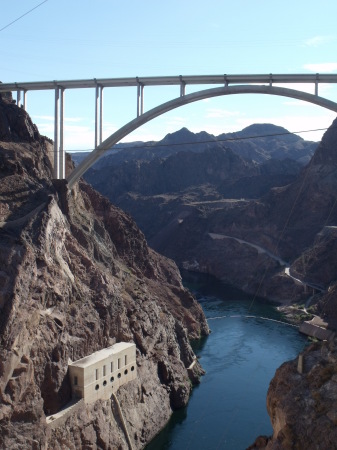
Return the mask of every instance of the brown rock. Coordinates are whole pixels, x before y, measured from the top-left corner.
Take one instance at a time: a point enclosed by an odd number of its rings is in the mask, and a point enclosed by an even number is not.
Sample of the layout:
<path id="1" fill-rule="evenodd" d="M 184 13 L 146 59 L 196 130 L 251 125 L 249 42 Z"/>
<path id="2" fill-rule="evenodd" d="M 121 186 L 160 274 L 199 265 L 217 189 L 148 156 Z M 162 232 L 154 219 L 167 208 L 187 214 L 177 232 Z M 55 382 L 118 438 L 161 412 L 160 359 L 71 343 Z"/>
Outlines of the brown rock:
<path id="1" fill-rule="evenodd" d="M 313 450 L 318 448 L 325 449 L 331 449 L 335 448 L 337 440 L 336 414 L 337 396 L 337 378 L 336 374 L 337 352 L 336 341 L 329 344 L 315 344 L 305 350 L 303 354 L 304 358 L 304 371 L 302 375 L 297 372 L 297 360 L 285 363 L 278 369 L 270 385 L 267 397 L 267 407 L 272 423 L 274 432 L 265 449 L 269 450 L 280 449 L 284 450 L 297 449 L 304 449 Z"/>
<path id="2" fill-rule="evenodd" d="M 173 408 L 186 405 L 191 388 L 187 369 L 195 358 L 188 340 L 208 333 L 208 327 L 201 308 L 193 297 L 183 288 L 178 270 L 174 263 L 149 249 L 143 235 L 132 219 L 82 182 L 69 192 L 65 183 L 52 183 L 51 145 L 32 132 L 28 116 L 14 105 L 0 102 L 0 111 L 11 125 L 11 134 L 3 136 L 0 145 L 1 208 L 0 213 L 0 340 L 0 447 L 22 450 L 36 448 L 126 448 L 126 438 L 113 400 L 86 405 L 70 414 L 61 427 L 46 427 L 46 415 L 55 413 L 71 399 L 67 360 L 76 360 L 117 341 L 135 341 L 137 346 L 137 379 L 119 389 L 118 396 L 134 447 L 141 448 L 167 423 Z M 165 363 L 170 377 L 160 377 L 157 368 Z M 197 365 L 196 373 L 202 374 L 201 366 Z"/>

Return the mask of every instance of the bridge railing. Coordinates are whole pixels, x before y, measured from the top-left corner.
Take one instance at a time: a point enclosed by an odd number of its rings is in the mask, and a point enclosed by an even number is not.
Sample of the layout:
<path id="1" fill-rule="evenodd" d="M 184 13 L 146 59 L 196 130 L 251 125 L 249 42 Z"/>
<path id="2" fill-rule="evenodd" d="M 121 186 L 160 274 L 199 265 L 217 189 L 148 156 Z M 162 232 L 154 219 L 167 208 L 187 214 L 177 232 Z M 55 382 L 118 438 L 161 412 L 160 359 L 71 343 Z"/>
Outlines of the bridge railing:
<path id="1" fill-rule="evenodd" d="M 88 88 L 94 88 L 98 85 L 103 87 L 126 87 L 142 85 L 147 86 L 179 85 L 183 83 L 186 85 L 218 84 L 267 83 L 330 83 L 337 83 L 337 74 L 271 74 L 241 74 L 205 75 L 191 75 L 144 77 L 103 78 L 84 79 L 74 80 L 60 80 L 29 82 L 22 82 L 4 83 L 0 84 L 0 92 L 12 91 L 47 90 L 54 89 L 57 87 L 65 89 Z"/>

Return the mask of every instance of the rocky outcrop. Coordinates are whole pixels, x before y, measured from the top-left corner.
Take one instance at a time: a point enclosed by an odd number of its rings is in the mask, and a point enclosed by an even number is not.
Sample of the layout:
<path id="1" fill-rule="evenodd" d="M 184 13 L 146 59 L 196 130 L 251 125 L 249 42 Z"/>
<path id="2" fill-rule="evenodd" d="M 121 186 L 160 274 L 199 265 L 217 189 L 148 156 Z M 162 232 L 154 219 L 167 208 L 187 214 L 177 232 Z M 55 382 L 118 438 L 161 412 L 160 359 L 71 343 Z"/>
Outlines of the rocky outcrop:
<path id="1" fill-rule="evenodd" d="M 4 96 L 4 102 L 7 106 L 0 109 L 0 141 L 19 142 L 32 142 L 41 139 L 36 125 L 32 121 L 27 112 L 23 109 L 18 109 L 12 97 L 11 93 L 4 94 L 0 94 L 0 101 Z"/>
<path id="2" fill-rule="evenodd" d="M 298 371 L 298 359 L 284 364 L 278 369 L 270 385 L 267 396 L 267 407 L 273 426 L 273 436 L 269 438 L 260 437 L 250 449 L 279 450 L 297 450 L 332 449 L 336 448 L 337 432 L 337 353 L 336 340 L 329 343 L 314 344 L 307 348 L 302 354 L 304 364 L 303 371 Z"/>
<path id="3" fill-rule="evenodd" d="M 120 196 L 128 192 L 135 192 L 147 196 L 154 196 L 158 194 L 180 192 L 197 185 L 211 184 L 223 190 L 225 182 L 229 180 L 233 183 L 244 176 L 248 177 L 257 175 L 260 171 L 255 164 L 244 160 L 229 149 L 219 149 L 215 147 L 201 153 L 185 152 L 179 152 L 165 159 L 156 158 L 151 161 L 131 161 L 116 167 L 106 166 L 100 169 L 98 173 L 96 169 L 90 169 L 84 178 L 103 194 L 118 201 Z"/>
<path id="4" fill-rule="evenodd" d="M 208 333 L 208 327 L 201 308 L 188 291 L 183 288 L 178 270 L 172 261 L 160 256 L 148 247 L 144 237 L 131 218 L 82 181 L 71 192 L 64 181 L 52 181 L 52 145 L 35 132 L 28 115 L 8 100 L 0 101 L 1 134 L 0 151 L 0 306 L 1 310 L 0 329 L 0 447 L 13 449 L 68 448 L 129 448 L 116 405 L 113 400 L 97 402 L 74 411 L 60 428 L 46 425 L 46 415 L 55 413 L 72 399 L 68 375 L 68 361 L 78 359 L 119 341 L 135 341 L 137 348 L 137 379 L 121 387 L 117 394 L 134 448 L 141 448 L 165 425 L 173 409 L 187 404 L 191 388 L 190 378 L 196 381 L 203 371 L 197 362 L 189 379 L 188 368 L 195 359 L 189 341 Z"/>

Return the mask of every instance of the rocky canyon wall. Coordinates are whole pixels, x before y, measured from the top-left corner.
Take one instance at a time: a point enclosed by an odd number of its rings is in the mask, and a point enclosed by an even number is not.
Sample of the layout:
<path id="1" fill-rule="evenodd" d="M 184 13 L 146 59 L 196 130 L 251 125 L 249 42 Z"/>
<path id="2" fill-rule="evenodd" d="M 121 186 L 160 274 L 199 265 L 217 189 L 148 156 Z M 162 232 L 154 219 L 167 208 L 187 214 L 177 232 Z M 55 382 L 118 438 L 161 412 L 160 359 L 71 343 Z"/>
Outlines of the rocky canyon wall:
<path id="1" fill-rule="evenodd" d="M 176 265 L 170 260 L 157 254 L 148 247 L 144 237 L 131 218 L 82 181 L 70 192 L 65 182 L 52 182 L 52 144 L 41 136 L 27 114 L 8 98 L 0 100 L 0 341 L 0 448 L 29 449 L 129 448 L 114 400 L 100 401 L 82 407 L 69 416 L 62 427 L 51 427 L 46 424 L 46 416 L 57 412 L 72 399 L 67 362 L 76 360 L 119 341 L 135 342 L 137 347 L 137 379 L 121 387 L 117 394 L 133 447 L 142 448 L 167 422 L 173 409 L 186 405 L 191 389 L 191 383 L 197 382 L 202 370 L 197 361 L 190 372 L 186 369 L 196 360 L 189 341 L 209 333 L 201 307 L 182 285 Z"/>

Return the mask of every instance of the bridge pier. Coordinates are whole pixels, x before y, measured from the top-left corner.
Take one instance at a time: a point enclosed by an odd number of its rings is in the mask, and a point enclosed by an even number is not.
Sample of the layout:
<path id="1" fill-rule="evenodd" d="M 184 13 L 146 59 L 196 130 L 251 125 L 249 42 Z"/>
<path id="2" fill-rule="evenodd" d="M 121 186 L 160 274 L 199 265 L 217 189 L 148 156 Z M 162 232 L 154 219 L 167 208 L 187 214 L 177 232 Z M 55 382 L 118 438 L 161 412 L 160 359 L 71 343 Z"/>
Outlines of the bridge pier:
<path id="1" fill-rule="evenodd" d="M 64 136 L 64 88 L 60 87 L 55 87 L 55 102 L 54 125 L 54 179 L 65 179 L 65 165 L 64 142 L 63 138 Z"/>
<path id="2" fill-rule="evenodd" d="M 186 96 L 185 95 L 185 88 L 186 84 L 184 80 L 183 82 L 182 76 L 180 74 L 180 97 Z"/>
<path id="3" fill-rule="evenodd" d="M 27 90 L 23 90 L 19 89 L 17 91 L 17 106 L 22 107 L 25 111 L 27 107 L 26 102 L 26 96 Z M 21 91 L 23 95 L 23 102 L 21 105 Z"/>
<path id="4" fill-rule="evenodd" d="M 137 76 L 137 83 L 138 81 L 137 88 L 137 117 L 138 117 L 143 114 L 144 102 L 144 85 L 139 82 Z"/>
<path id="5" fill-rule="evenodd" d="M 103 86 L 96 84 L 95 95 L 95 149 L 102 141 L 102 133 L 103 111 Z"/>

